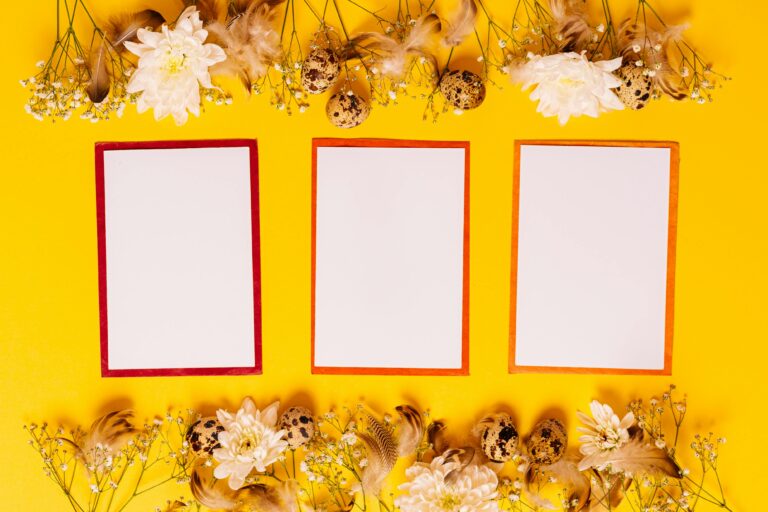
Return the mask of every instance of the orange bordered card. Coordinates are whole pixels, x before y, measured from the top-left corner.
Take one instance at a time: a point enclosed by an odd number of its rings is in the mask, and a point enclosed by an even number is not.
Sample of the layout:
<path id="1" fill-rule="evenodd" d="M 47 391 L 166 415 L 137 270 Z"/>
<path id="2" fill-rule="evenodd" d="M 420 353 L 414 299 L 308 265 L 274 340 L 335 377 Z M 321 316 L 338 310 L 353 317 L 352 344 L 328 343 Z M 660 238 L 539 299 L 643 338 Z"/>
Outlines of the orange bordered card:
<path id="1" fill-rule="evenodd" d="M 314 139 L 313 144 L 312 203 L 312 372 L 317 374 L 468 375 L 469 247 L 469 143 L 367 139 Z"/>
<path id="2" fill-rule="evenodd" d="M 679 149 L 676 142 L 554 141 L 517 141 L 514 166 L 509 372 L 542 372 L 671 375 L 674 308 L 675 245 L 677 225 Z"/>

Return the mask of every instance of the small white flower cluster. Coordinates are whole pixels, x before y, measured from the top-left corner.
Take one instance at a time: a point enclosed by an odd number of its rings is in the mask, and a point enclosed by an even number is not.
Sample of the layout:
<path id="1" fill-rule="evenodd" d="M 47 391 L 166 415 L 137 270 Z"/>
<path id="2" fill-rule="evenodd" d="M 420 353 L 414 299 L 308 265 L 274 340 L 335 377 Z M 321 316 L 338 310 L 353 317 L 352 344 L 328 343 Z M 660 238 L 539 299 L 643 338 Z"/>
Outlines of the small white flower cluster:
<path id="1" fill-rule="evenodd" d="M 93 103 L 87 93 L 87 79 L 83 81 L 83 76 L 71 75 L 60 77 L 50 70 L 20 81 L 21 86 L 26 88 L 30 92 L 30 97 L 24 107 L 25 111 L 39 121 L 47 119 L 67 121 L 74 115 L 95 123 L 102 120 L 108 120 L 113 116 L 121 118 L 127 104 L 134 102 L 134 98 L 125 92 L 126 79 L 114 79 L 112 90 L 108 96 L 100 103 Z"/>
<path id="2" fill-rule="evenodd" d="M 157 464 L 168 467 L 175 479 L 186 483 L 188 479 L 185 468 L 189 467 L 191 460 L 184 455 L 184 435 L 192 420 L 191 414 L 185 419 L 182 415 L 174 416 L 156 417 L 138 429 L 132 425 L 130 411 L 110 413 L 95 421 L 88 431 L 77 428 L 66 434 L 62 427 L 51 432 L 45 424 L 41 427 L 34 424 L 27 428 L 31 436 L 30 442 L 40 453 L 45 465 L 44 472 L 48 477 L 60 483 L 61 488 L 71 500 L 89 500 L 92 496 L 122 493 L 121 488 L 127 487 L 140 493 L 155 486 L 156 482 L 150 482 L 145 470 Z M 132 498 L 120 505 L 126 505 Z"/>
<path id="3" fill-rule="evenodd" d="M 270 104 L 277 110 L 292 115 L 295 109 L 302 114 L 309 108 L 308 95 L 301 86 L 301 75 L 302 65 L 301 56 L 286 54 L 280 62 L 276 62 L 268 73 L 260 80 L 252 85 L 252 93 L 261 94 L 265 88 L 269 88 L 271 95 Z M 273 77 L 269 73 L 277 73 L 278 77 Z"/>

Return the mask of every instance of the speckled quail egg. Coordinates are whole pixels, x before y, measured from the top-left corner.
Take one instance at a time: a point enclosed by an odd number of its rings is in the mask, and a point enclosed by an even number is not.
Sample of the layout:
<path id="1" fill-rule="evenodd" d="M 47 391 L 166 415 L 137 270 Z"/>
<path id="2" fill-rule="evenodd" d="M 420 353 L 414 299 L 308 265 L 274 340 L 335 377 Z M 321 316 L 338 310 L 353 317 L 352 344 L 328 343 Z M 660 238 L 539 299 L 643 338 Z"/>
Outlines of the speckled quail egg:
<path id="1" fill-rule="evenodd" d="M 480 439 L 481 447 L 486 456 L 493 462 L 505 462 L 511 459 L 516 452 L 519 439 L 518 431 L 513 423 L 512 418 L 507 414 L 502 413 L 486 418 L 482 423 L 482 427 Z"/>
<path id="2" fill-rule="evenodd" d="M 360 96 L 354 93 L 339 92 L 330 97 L 326 106 L 326 113 L 331 123 L 340 128 L 352 128 L 359 125 L 367 118 L 370 113 L 370 106 L 366 100 Z"/>
<path id="3" fill-rule="evenodd" d="M 193 453 L 199 457 L 212 455 L 213 450 L 220 447 L 218 436 L 220 432 L 224 431 L 224 427 L 216 417 L 204 417 L 192 424 L 186 434 L 186 439 Z"/>
<path id="4" fill-rule="evenodd" d="M 287 432 L 286 437 L 288 444 L 291 449 L 295 449 L 307 443 L 313 437 L 315 430 L 315 425 L 312 413 L 309 409 L 302 407 L 291 407 L 282 414 L 279 424 L 279 428 Z"/>
<path id="5" fill-rule="evenodd" d="M 467 110 L 475 108 L 482 104 L 485 98 L 486 93 L 486 89 L 481 77 L 469 71 L 463 70 L 454 70 L 444 74 L 440 81 L 440 91 L 449 103 L 455 107 L 462 110 Z"/>
<path id="6" fill-rule="evenodd" d="M 646 75 L 643 67 L 639 67 L 633 64 L 623 66 L 614 72 L 621 83 L 614 91 L 619 98 L 628 108 L 636 110 L 641 109 L 647 105 L 652 95 L 652 90 L 653 86 L 652 79 Z"/>
<path id="7" fill-rule="evenodd" d="M 340 59 L 331 49 L 319 47 L 307 55 L 302 64 L 301 77 L 302 88 L 311 94 L 319 94 L 330 88 L 336 81 L 340 72 Z"/>
<path id="8" fill-rule="evenodd" d="M 562 422 L 556 419 L 546 419 L 536 424 L 527 442 L 527 447 L 533 463 L 543 465 L 553 464 L 562 458 L 565 453 L 567 446 L 567 433 L 565 427 Z"/>

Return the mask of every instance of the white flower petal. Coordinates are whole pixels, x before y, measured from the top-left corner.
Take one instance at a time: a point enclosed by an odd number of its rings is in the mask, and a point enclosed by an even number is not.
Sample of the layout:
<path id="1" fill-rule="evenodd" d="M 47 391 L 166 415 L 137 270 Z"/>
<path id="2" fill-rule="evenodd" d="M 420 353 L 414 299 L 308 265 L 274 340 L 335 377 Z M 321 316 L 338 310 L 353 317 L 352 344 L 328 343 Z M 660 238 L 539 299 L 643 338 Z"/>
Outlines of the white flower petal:
<path id="1" fill-rule="evenodd" d="M 273 426 L 277 424 L 280 402 L 276 401 L 268 406 L 261 412 L 262 422 L 266 425 Z"/>

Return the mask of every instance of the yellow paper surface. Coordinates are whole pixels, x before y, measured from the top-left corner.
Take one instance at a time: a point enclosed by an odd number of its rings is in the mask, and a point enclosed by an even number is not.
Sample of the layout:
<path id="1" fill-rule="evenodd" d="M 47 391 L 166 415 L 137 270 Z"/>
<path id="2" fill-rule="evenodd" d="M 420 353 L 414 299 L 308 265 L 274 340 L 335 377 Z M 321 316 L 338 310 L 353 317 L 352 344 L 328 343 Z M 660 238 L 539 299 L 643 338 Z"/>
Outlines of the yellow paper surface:
<path id="1" fill-rule="evenodd" d="M 67 510 L 66 501 L 42 473 L 38 456 L 27 446 L 22 424 L 34 421 L 83 425 L 112 407 L 131 405 L 141 418 L 174 407 L 236 407 L 243 395 L 252 395 L 261 407 L 274 399 L 323 407 L 365 399 L 374 408 L 391 408 L 405 400 L 431 409 L 460 438 L 480 416 L 502 405 L 514 410 L 523 433 L 549 407 L 567 410 L 572 440 L 576 437 L 575 408 L 585 409 L 594 397 L 620 407 L 633 398 L 662 392 L 671 381 L 689 394 L 688 434 L 713 431 L 728 438 L 719 465 L 733 510 L 756 510 L 763 494 L 760 484 L 765 446 L 766 340 L 768 225 L 765 151 L 766 79 L 761 21 L 768 15 L 765 5 L 758 2 L 675 1 L 658 3 L 670 21 L 690 10 L 690 39 L 733 80 L 716 93 L 716 102 L 706 106 L 662 100 L 639 112 L 627 111 L 573 120 L 565 127 L 539 116 L 527 96 L 499 77 L 503 92 L 490 85 L 484 107 L 461 116 L 445 115 L 438 124 L 421 121 L 423 105 L 406 100 L 398 108 L 375 108 L 368 122 L 353 131 L 341 131 L 326 123 L 323 98 L 315 98 L 308 113 L 288 117 L 269 108 L 267 98 L 235 96 L 235 106 L 212 108 L 180 129 L 169 120 L 158 123 L 129 106 L 124 119 L 98 125 L 74 119 L 66 123 L 39 123 L 22 111 L 28 94 L 17 82 L 35 72 L 34 62 L 47 57 L 54 35 L 54 0 L 4 4 L 2 94 L 3 147 L 0 168 L 0 441 L 0 504 L 4 510 Z M 507 374 L 513 140 L 547 138 L 673 140 L 681 144 L 673 377 Z M 101 379 L 100 369 L 93 142 L 201 138 L 258 138 L 260 161 L 264 375 L 242 377 L 148 378 Z M 311 376 L 310 371 L 310 210 L 311 138 L 331 136 L 461 140 L 471 141 L 471 254 L 470 377 Z M 149 510 L 182 492 L 169 486 L 163 491 L 150 493 L 131 510 Z M 102 16 L 149 2 L 91 1 L 94 12 Z M 472 45 L 454 63 L 475 66 Z M 616 0 L 617 17 L 633 9 L 634 2 Z M 508 2 L 496 0 L 487 4 L 501 13 Z M 169 16 L 173 2 L 157 2 Z M 350 14 L 350 27 L 361 20 Z"/>

